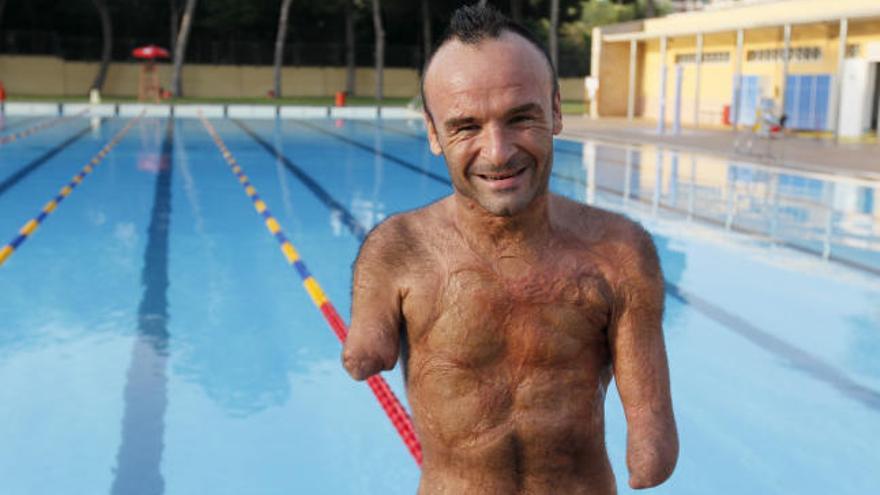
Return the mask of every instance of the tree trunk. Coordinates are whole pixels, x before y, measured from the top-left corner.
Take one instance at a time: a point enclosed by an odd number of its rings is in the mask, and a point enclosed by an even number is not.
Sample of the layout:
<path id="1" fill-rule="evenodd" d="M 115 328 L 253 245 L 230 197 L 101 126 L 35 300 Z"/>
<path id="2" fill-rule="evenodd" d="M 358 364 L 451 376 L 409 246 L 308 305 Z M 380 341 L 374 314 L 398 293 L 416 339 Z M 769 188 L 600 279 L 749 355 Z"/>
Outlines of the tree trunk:
<path id="1" fill-rule="evenodd" d="M 513 20 L 518 23 L 522 22 L 522 0 L 511 0 L 511 16 Z"/>
<path id="2" fill-rule="evenodd" d="M 551 0 L 550 24 L 549 33 L 549 47 L 551 59 L 554 68 L 558 73 L 558 36 L 559 14 L 559 0 Z"/>
<path id="3" fill-rule="evenodd" d="M 2 27 L 2 23 L 3 13 L 5 9 L 6 1 L 7 0 L 0 0 L 0 33 L 2 33 L 3 32 Z"/>
<path id="4" fill-rule="evenodd" d="M 170 0 L 170 39 L 169 46 L 172 57 L 175 52 L 176 41 L 177 31 L 179 23 L 179 13 L 177 5 L 177 0 Z"/>
<path id="5" fill-rule="evenodd" d="M 93 3 L 98 11 L 100 17 L 101 23 L 103 43 L 102 53 L 100 66 L 95 78 L 90 89 L 102 90 L 110 62 L 112 51 L 112 26 L 110 14 L 107 4 L 105 0 L 93 0 Z"/>
<path id="6" fill-rule="evenodd" d="M 354 95 L 356 86 L 355 43 L 355 14 L 353 0 L 346 0 L 345 15 L 345 37 L 346 59 L 346 93 L 349 95 Z"/>
<path id="7" fill-rule="evenodd" d="M 385 47 L 385 33 L 382 25 L 380 0 L 372 0 L 373 14 L 373 21 L 375 37 L 375 96 L 377 105 L 381 107 L 383 96 L 383 79 Z"/>
<path id="8" fill-rule="evenodd" d="M 652 18 L 656 16 L 656 8 L 654 0 L 645 0 L 645 18 Z"/>
<path id="9" fill-rule="evenodd" d="M 432 41 L 431 19 L 428 0 L 421 0 L 421 7 L 423 35 L 423 66 L 427 61 L 431 55 Z"/>
<path id="10" fill-rule="evenodd" d="M 291 0 L 282 0 L 282 3 L 279 18 L 278 28 L 275 46 L 274 63 L 274 98 L 279 98 L 282 96 L 281 83 L 281 72 L 283 60 L 284 45 L 286 40 L 288 17 Z"/>
<path id="11" fill-rule="evenodd" d="M 174 63 L 171 86 L 175 97 L 183 97 L 181 73 L 183 63 L 189 34 L 191 29 L 193 14 L 196 6 L 197 0 L 187 0 L 180 28 L 177 37 L 174 54 Z"/>

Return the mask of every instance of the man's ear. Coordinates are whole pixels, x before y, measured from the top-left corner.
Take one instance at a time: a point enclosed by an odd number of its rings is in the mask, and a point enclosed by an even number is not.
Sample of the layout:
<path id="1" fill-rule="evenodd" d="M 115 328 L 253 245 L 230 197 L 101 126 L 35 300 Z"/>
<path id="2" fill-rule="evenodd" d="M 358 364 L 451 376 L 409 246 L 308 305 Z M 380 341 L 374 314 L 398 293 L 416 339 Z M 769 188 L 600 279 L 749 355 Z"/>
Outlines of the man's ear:
<path id="1" fill-rule="evenodd" d="M 423 115 L 428 134 L 429 143 L 431 152 L 436 156 L 440 156 L 442 153 L 442 149 L 440 145 L 439 138 L 437 131 L 434 125 L 433 119 L 429 113 L 426 110 Z"/>
<path id="2" fill-rule="evenodd" d="M 553 119 L 553 134 L 558 135 L 562 131 L 563 127 L 561 107 L 561 93 L 558 89 L 554 94 L 552 103 Z"/>

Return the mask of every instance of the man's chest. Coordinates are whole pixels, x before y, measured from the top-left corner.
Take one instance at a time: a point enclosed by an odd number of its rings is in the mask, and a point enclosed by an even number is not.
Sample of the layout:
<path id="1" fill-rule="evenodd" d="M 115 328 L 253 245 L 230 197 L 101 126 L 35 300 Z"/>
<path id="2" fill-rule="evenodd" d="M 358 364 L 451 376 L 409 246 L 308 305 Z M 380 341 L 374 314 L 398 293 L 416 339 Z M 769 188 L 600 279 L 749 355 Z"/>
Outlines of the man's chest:
<path id="1" fill-rule="evenodd" d="M 611 291 L 605 279 L 595 266 L 562 256 L 556 262 L 524 263 L 509 259 L 492 262 L 469 260 L 436 265 L 434 269 L 424 270 L 418 282 L 410 286 L 402 306 L 412 353 L 442 360 L 450 359 L 457 365 L 472 367 L 492 366 L 503 361 L 538 367 L 556 367 L 582 359 L 585 352 L 606 348 L 606 329 L 611 317 Z"/>

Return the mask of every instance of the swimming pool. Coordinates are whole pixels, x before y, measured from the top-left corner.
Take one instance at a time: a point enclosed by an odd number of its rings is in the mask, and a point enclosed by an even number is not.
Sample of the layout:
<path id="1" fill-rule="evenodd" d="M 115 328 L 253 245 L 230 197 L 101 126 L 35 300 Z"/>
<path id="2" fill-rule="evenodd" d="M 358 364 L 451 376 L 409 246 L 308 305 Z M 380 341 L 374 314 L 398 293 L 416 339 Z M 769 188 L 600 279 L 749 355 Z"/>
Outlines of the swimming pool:
<path id="1" fill-rule="evenodd" d="M 110 151 L 101 151 L 133 118 L 107 116 L 93 127 L 86 118 L 74 117 L 0 147 L 0 236 L 5 244 L 98 154 L 103 155 L 0 267 L 0 477 L 3 493 L 415 493 L 419 468 L 368 387 L 350 380 L 339 365 L 340 346 L 263 217 L 200 120 L 144 117 L 134 123 Z M 677 472 L 651 494 L 865 494 L 880 487 L 880 276 L 876 184 L 795 173 L 662 149 L 558 140 L 551 189 L 579 200 L 623 212 L 642 222 L 655 236 L 667 280 L 666 338 L 682 449 Z M 330 301 L 347 321 L 351 265 L 364 232 L 390 214 L 422 205 L 451 192 L 442 160 L 429 154 L 419 121 L 360 119 L 211 119 L 210 123 Z M 607 442 L 621 493 L 628 493 L 624 463 L 625 423 L 615 391 L 607 404 Z M 45 120 L 9 116 L 2 134 L 13 134 Z M 405 398 L 399 369 L 385 375 L 396 396 Z"/>

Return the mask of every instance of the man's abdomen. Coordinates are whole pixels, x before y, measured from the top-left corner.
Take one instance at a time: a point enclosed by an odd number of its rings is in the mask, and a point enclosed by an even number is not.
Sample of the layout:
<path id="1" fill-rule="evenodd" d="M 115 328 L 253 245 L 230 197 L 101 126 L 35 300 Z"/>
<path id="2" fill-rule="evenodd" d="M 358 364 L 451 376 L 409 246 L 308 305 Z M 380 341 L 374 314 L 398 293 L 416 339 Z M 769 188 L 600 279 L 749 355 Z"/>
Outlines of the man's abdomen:
<path id="1" fill-rule="evenodd" d="M 582 369 L 534 369 L 521 381 L 512 380 L 518 371 L 505 366 L 477 371 L 457 368 L 453 363 L 442 363 L 415 365 L 416 373 L 410 377 L 409 394 L 424 453 L 422 493 L 578 493 L 613 494 L 613 479 L 604 446 L 603 402 L 605 388 Z"/>

